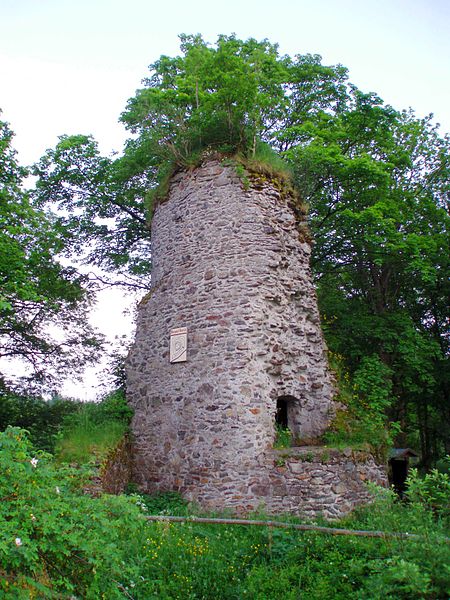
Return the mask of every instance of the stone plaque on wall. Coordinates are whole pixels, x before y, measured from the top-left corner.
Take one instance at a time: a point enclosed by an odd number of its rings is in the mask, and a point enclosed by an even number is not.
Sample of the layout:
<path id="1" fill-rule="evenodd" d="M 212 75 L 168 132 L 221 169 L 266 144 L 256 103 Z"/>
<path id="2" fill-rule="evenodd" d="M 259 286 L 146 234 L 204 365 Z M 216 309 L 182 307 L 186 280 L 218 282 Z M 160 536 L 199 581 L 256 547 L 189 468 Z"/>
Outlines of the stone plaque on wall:
<path id="1" fill-rule="evenodd" d="M 171 330 L 170 335 L 170 363 L 185 362 L 187 359 L 187 328 L 179 328 Z"/>

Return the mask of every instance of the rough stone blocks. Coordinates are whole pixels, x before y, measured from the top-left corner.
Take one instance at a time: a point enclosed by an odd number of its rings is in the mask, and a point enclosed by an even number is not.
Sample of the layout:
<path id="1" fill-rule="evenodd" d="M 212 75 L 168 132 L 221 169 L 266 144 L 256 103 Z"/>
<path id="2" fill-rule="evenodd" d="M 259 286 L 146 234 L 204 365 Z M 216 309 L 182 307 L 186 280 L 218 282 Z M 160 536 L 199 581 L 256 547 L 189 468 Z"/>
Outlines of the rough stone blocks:
<path id="1" fill-rule="evenodd" d="M 152 224 L 152 284 L 150 294 L 139 303 L 136 339 L 127 361 L 128 399 L 134 409 L 135 464 L 137 480 L 145 491 L 176 489 L 209 507 L 255 507 L 264 503 L 268 510 L 281 508 L 300 513 L 303 505 L 313 510 L 306 484 L 304 498 L 296 494 L 290 499 L 276 500 L 288 494 L 287 480 L 306 473 L 294 465 L 287 479 L 284 473 L 276 485 L 273 479 L 275 471 L 273 452 L 276 413 L 299 440 L 321 436 L 333 413 L 333 387 L 327 363 L 316 298 L 309 265 L 310 247 L 299 234 L 299 224 L 289 201 L 271 181 L 245 189 L 233 168 L 211 160 L 195 170 L 179 173 L 173 178 L 167 200 L 156 208 Z M 184 361 L 171 363 L 170 340 L 174 331 L 187 331 Z M 338 476 L 333 495 L 342 495 Z M 172 340 L 172 359 L 177 351 Z"/>

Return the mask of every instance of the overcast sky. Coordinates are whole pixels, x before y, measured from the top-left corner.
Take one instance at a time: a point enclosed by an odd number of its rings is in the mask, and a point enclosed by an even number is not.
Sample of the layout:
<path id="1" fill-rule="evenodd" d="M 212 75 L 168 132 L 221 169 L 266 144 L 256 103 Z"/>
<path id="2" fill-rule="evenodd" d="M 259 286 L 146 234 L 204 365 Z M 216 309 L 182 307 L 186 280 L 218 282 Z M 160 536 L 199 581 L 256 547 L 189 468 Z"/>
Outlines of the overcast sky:
<path id="1" fill-rule="evenodd" d="M 450 0 L 231 0 L 219 2 L 200 0 L 181 1 L 125 0 L 0 0 L 0 109 L 16 135 L 14 142 L 21 164 L 30 164 L 39 159 L 46 149 L 56 144 L 58 135 L 82 133 L 93 134 L 104 153 L 121 150 L 126 135 L 117 118 L 148 72 L 148 66 L 162 54 L 174 55 L 179 52 L 179 33 L 201 33 L 206 41 L 214 43 L 218 35 L 234 33 L 241 38 L 252 37 L 278 43 L 282 54 L 318 53 L 326 64 L 342 64 L 348 68 L 350 80 L 365 92 L 374 91 L 397 109 L 412 107 L 420 117 L 432 112 L 442 127 L 441 133 L 450 131 Z M 126 322 L 111 316 L 115 310 L 120 312 L 124 304 L 116 295 L 103 300 L 95 319 L 104 327 L 113 320 L 119 325 L 115 333 L 125 333 Z"/>

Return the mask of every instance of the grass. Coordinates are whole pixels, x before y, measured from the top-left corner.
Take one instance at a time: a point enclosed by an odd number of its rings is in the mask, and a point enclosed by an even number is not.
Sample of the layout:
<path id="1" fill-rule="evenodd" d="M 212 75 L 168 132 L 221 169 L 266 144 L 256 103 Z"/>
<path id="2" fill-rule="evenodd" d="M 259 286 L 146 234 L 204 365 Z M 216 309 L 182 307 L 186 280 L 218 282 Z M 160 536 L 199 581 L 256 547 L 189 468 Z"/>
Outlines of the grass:
<path id="1" fill-rule="evenodd" d="M 80 406 L 78 411 L 67 418 L 57 440 L 55 448 L 55 457 L 61 462 L 84 464 L 94 461 L 99 462 L 116 446 L 128 430 L 132 411 L 127 405 L 122 391 L 115 391 L 98 403 L 86 403 Z"/>
<path id="2" fill-rule="evenodd" d="M 282 157 L 266 143 L 259 141 L 256 146 L 254 154 L 243 155 L 242 153 L 232 154 L 226 151 L 198 150 L 185 157 L 166 161 L 160 166 L 157 186 L 147 193 L 145 203 L 149 222 L 150 224 L 156 207 L 168 199 L 171 179 L 178 169 L 190 170 L 201 165 L 205 158 L 216 158 L 224 165 L 234 167 L 246 190 L 252 184 L 257 186 L 269 181 L 277 185 L 281 194 L 290 198 L 291 206 L 299 222 L 304 224 L 307 207 L 300 199 L 293 183 L 293 176 L 290 167 Z"/>
<path id="3" fill-rule="evenodd" d="M 121 423 L 117 421 L 109 421 L 102 424 L 97 423 L 87 420 L 86 422 L 78 424 L 63 433 L 63 435 L 57 442 L 55 450 L 55 454 L 57 459 L 62 462 L 84 464 L 94 460 L 100 460 L 107 455 L 109 451 L 115 447 L 123 437 L 128 428 L 126 424 Z"/>
<path id="4" fill-rule="evenodd" d="M 446 530 L 442 522 L 438 522 L 420 505 L 407 506 L 397 501 L 392 494 L 381 493 L 371 507 L 361 509 L 340 523 L 350 528 L 416 531 L 425 537 L 419 540 L 377 539 L 327 535 L 261 527 L 159 522 L 148 525 L 143 568 L 149 597 L 198 599 L 319 600 L 357 598 L 375 600 L 379 598 L 430 599 L 446 598 L 448 587 L 448 569 L 447 562 L 450 558 L 450 546 L 442 541 Z M 164 494 L 158 497 L 158 512 L 168 514 L 163 506 Z M 167 499 L 170 510 L 174 510 L 175 497 L 172 493 Z M 179 511 L 184 512 L 185 508 L 179 499 Z M 150 511 L 152 498 L 145 498 Z M 136 592 L 135 598 L 147 597 Z"/>

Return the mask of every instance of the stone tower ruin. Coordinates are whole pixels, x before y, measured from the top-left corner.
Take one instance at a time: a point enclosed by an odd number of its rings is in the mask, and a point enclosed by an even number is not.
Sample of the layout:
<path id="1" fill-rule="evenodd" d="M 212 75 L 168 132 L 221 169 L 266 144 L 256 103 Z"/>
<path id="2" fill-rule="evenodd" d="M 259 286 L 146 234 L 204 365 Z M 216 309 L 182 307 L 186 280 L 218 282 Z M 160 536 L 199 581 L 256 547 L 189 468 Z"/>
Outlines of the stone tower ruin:
<path id="1" fill-rule="evenodd" d="M 309 267 L 310 245 L 301 232 L 294 199 L 273 179 L 256 175 L 243 182 L 234 168 L 212 158 L 193 170 L 178 173 L 173 177 L 167 199 L 156 207 L 152 223 L 152 290 L 139 304 L 136 339 L 127 361 L 128 399 L 134 410 L 135 478 L 144 491 L 178 490 L 207 508 L 231 507 L 242 512 L 263 506 L 268 510 L 315 513 L 333 516 L 344 512 L 365 497 L 364 479 L 382 480 L 384 475 L 369 456 L 356 461 L 353 455 L 329 452 L 327 462 L 314 446 L 305 461 L 305 449 L 275 451 L 276 424 L 289 428 L 297 442 L 308 444 L 323 433 L 333 415 L 333 386 L 327 363 L 316 298 Z"/>

